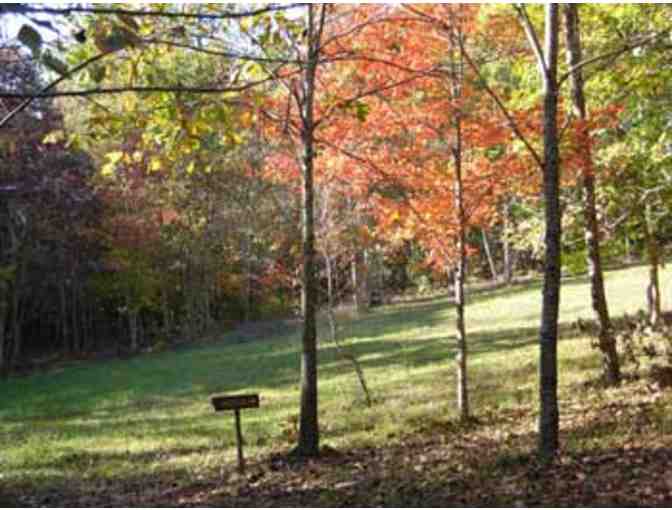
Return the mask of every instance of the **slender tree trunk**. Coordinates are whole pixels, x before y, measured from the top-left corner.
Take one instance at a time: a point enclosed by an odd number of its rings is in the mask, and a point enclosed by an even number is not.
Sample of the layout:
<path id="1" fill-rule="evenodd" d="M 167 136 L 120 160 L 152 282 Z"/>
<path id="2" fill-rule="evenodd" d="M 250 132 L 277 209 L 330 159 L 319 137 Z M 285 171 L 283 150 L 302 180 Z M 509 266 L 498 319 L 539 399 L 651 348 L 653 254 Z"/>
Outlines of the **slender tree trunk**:
<path id="1" fill-rule="evenodd" d="M 656 325 L 660 321 L 661 315 L 661 298 L 659 278 L 659 268 L 660 262 L 658 240 L 657 242 L 655 230 L 650 219 L 650 212 L 647 206 L 645 214 L 645 237 L 649 262 L 649 283 L 647 287 L 647 300 L 649 321 L 652 325 Z"/>
<path id="2" fill-rule="evenodd" d="M 252 272 L 251 263 L 250 236 L 246 233 L 244 233 L 242 243 L 243 243 L 242 252 L 244 261 L 245 273 L 244 278 L 245 282 L 244 287 L 244 303 L 245 313 L 244 319 L 246 323 L 251 320 L 252 296 L 252 279 L 251 272 Z"/>
<path id="3" fill-rule="evenodd" d="M 367 406 L 371 407 L 373 402 L 366 381 L 362 367 L 355 355 L 346 351 L 341 344 L 339 339 L 334 308 L 333 294 L 331 290 L 333 287 L 332 280 L 334 273 L 332 265 L 332 259 L 329 254 L 328 250 L 325 250 L 324 257 L 325 265 L 327 276 L 328 295 L 327 308 L 327 315 L 331 337 L 331 339 L 337 351 L 341 357 L 349 361 L 353 366 L 365 399 Z"/>
<path id="4" fill-rule="evenodd" d="M 129 310 L 128 313 L 129 333 L 130 337 L 130 349 L 132 353 L 136 353 L 138 350 L 138 316 L 137 312 L 133 310 Z"/>
<path id="5" fill-rule="evenodd" d="M 561 256 L 561 212 L 559 198 L 559 173 L 560 169 L 558 128 L 557 128 L 558 94 L 557 74 L 559 21 L 558 16 L 558 4 L 546 4 L 545 9 L 545 30 L 544 53 L 545 68 L 541 73 L 544 86 L 544 108 L 543 125 L 544 153 L 543 182 L 545 209 L 545 254 L 540 335 L 540 362 L 539 366 L 540 380 L 539 451 L 541 459 L 550 460 L 555 454 L 559 445 L 559 413 L 557 397 L 558 372 L 557 365 L 558 320 L 560 299 Z"/>
<path id="6" fill-rule="evenodd" d="M 79 309 L 77 297 L 77 285 L 76 276 L 73 271 L 71 278 L 72 285 L 71 288 L 71 300 L 72 304 L 71 309 L 72 344 L 72 352 L 76 354 L 80 354 L 80 338 L 78 324 L 78 317 Z"/>
<path id="7" fill-rule="evenodd" d="M 68 354 L 71 353 L 67 309 L 67 295 L 65 285 L 65 280 L 61 279 L 59 283 L 59 292 L 60 314 L 59 320 L 61 327 L 61 339 L 63 348 Z"/>
<path id="8" fill-rule="evenodd" d="M 8 313 L 8 302 L 9 286 L 6 281 L 0 279 L 0 375 L 5 375 L 7 367 L 6 360 L 6 324 Z"/>
<path id="9" fill-rule="evenodd" d="M 467 266 L 466 249 L 466 219 L 464 199 L 462 111 L 457 109 L 453 114 L 453 139 L 452 154 L 455 174 L 453 184 L 454 204 L 458 229 L 456 241 L 457 247 L 457 262 L 454 274 L 454 295 L 456 311 L 456 394 L 459 417 L 462 422 L 466 422 L 470 416 L 470 412 L 467 371 L 468 358 L 467 339 L 465 321 L 465 294 L 464 290 Z M 452 99 L 457 104 L 461 103 L 464 77 L 464 41 L 459 19 L 453 19 L 454 28 L 450 32 L 451 46 L 459 52 L 451 58 L 452 77 L 451 90 Z"/>
<path id="10" fill-rule="evenodd" d="M 314 143 L 314 96 L 319 53 L 326 6 L 310 5 L 306 6 L 308 13 L 308 24 L 305 38 L 307 49 L 303 85 L 303 96 L 300 102 L 302 120 L 301 139 L 303 147 L 302 160 L 302 202 L 303 284 L 302 288 L 303 322 L 302 341 L 300 414 L 298 442 L 295 452 L 300 456 L 313 457 L 319 455 L 318 391 L 317 341 L 316 318 L 316 303 L 317 293 L 315 271 L 314 184 L 313 180 L 315 152 Z M 321 12 L 319 22 L 315 14 L 318 8 Z"/>
<path id="11" fill-rule="evenodd" d="M 169 340 L 172 328 L 171 314 L 168 299 L 168 292 L 167 287 L 165 284 L 161 286 L 161 301 L 162 321 L 162 325 L 164 340 L 166 342 L 170 341 Z"/>
<path id="12" fill-rule="evenodd" d="M 368 274 L 365 251 L 357 251 L 354 256 L 351 267 L 352 273 L 353 296 L 355 307 L 358 312 L 366 312 L 368 309 Z"/>
<path id="13" fill-rule="evenodd" d="M 484 249 L 493 281 L 497 282 L 499 277 L 495 263 L 492 255 L 488 238 L 485 229 L 481 229 L 482 238 Z"/>
<path id="14" fill-rule="evenodd" d="M 324 254 L 327 282 L 327 297 L 329 305 L 333 307 L 334 299 L 334 277 L 332 267 L 332 261 L 330 256 L 326 249 Z"/>
<path id="15" fill-rule="evenodd" d="M 26 306 L 21 301 L 21 295 L 24 283 L 25 273 L 26 269 L 23 254 L 19 260 L 16 272 L 12 291 L 11 324 L 13 345 L 12 350 L 12 365 L 18 364 L 23 345 L 22 328 L 22 320 L 21 305 Z"/>
<path id="16" fill-rule="evenodd" d="M 629 237 L 626 234 L 624 238 L 625 257 L 626 263 L 631 263 L 632 261 L 631 245 Z"/>
<path id="17" fill-rule="evenodd" d="M 459 228 L 457 241 L 458 255 L 458 262 L 454 276 L 454 291 L 456 311 L 456 326 L 457 348 L 456 360 L 457 376 L 457 400 L 459 416 L 462 421 L 468 421 L 470 414 L 467 371 L 467 359 L 468 355 L 465 322 L 465 303 L 464 286 L 466 266 L 465 233 L 465 225 L 461 163 L 460 133 L 458 120 L 457 137 L 458 141 L 454 150 L 455 173 L 456 172 L 454 187 L 455 197 L 455 204 L 458 215 Z"/>
<path id="18" fill-rule="evenodd" d="M 585 239 L 587 250 L 587 262 L 591 286 L 591 299 L 594 315 L 599 325 L 598 335 L 604 375 L 608 383 L 617 384 L 620 380 L 620 367 L 615 338 L 609 314 L 604 283 L 599 241 L 599 228 L 597 219 L 595 197 L 595 177 L 591 151 L 590 134 L 586 125 L 587 117 L 583 75 L 581 70 L 577 69 L 570 75 L 574 113 L 582 123 L 581 136 L 583 166 L 582 171 L 582 181 L 584 200 Z M 580 24 L 577 4 L 567 4 L 563 6 L 567 54 L 567 61 L 570 68 L 583 61 L 580 35 Z"/>
<path id="19" fill-rule="evenodd" d="M 509 238 L 511 222 L 511 205 L 509 199 L 507 199 L 504 205 L 505 210 L 504 215 L 503 249 L 504 279 L 507 284 L 511 283 L 513 275 L 513 263 Z"/>

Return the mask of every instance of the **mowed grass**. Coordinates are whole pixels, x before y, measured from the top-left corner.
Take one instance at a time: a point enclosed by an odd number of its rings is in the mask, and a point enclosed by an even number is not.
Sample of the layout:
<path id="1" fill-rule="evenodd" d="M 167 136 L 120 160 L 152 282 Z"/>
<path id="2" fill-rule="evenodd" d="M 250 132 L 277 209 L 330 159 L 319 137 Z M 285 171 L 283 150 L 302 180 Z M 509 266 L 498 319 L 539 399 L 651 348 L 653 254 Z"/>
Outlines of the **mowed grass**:
<path id="1" fill-rule="evenodd" d="M 153 479 L 191 483 L 230 468 L 235 461 L 235 440 L 231 413 L 214 413 L 209 404 L 209 394 L 259 392 L 262 408 L 242 412 L 247 456 L 255 457 L 290 448 L 295 439 L 295 418 L 298 412 L 299 338 L 294 335 L 243 343 L 231 333 L 217 342 L 175 352 L 142 355 L 133 359 L 79 364 L 46 373 L 1 382 L 0 435 L 0 486 L 41 489 Z M 371 409 L 365 406 L 351 365 L 341 358 L 325 335 L 320 344 L 320 418 L 323 443 L 337 449 L 364 445 L 381 446 L 429 421 L 454 417 L 454 310 L 448 298 L 427 299 L 378 308 L 363 317 L 341 320 L 341 334 L 347 347 L 357 354 L 376 403 Z M 541 303 L 540 282 L 471 295 L 467 312 L 470 353 L 470 386 L 474 415 L 495 412 L 503 409 L 537 405 L 537 334 Z M 569 325 L 578 317 L 591 318 L 589 288 L 586 278 L 565 279 L 561 297 L 560 388 L 561 400 L 575 398 L 576 383 L 596 376 L 599 363 L 587 337 L 579 337 Z M 636 267 L 607 273 L 606 283 L 613 316 L 645 307 L 646 267 Z M 663 290 L 667 288 L 670 272 L 662 272 Z"/>

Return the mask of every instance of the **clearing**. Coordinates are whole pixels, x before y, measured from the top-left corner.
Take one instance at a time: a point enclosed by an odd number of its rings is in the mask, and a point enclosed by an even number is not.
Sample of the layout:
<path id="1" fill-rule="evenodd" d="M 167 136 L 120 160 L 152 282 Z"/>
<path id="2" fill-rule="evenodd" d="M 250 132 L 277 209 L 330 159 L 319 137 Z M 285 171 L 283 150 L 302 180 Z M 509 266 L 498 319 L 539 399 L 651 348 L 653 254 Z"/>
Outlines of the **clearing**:
<path id="1" fill-rule="evenodd" d="M 0 505 L 38 505 L 77 506 L 191 505 L 252 506 L 423 505 L 672 504 L 672 479 L 661 475 L 671 460 L 672 421 L 665 410 L 671 399 L 668 393 L 652 392 L 643 381 L 630 381 L 615 389 L 601 390 L 585 385 L 598 374 L 598 359 L 587 338 L 570 325 L 579 317 L 589 318 L 589 287 L 585 278 L 571 278 L 563 281 L 559 357 L 563 452 L 552 474 L 540 472 L 531 457 L 535 447 L 537 332 L 540 309 L 540 282 L 479 293 L 470 298 L 467 311 L 470 351 L 470 389 L 477 422 L 466 428 L 454 424 L 453 311 L 447 298 L 432 298 L 377 308 L 364 317 L 341 321 L 343 340 L 359 357 L 376 403 L 372 408 L 364 406 L 353 370 L 325 337 L 320 346 L 320 418 L 325 457 L 299 466 L 287 464 L 279 454 L 288 451 L 295 441 L 298 400 L 298 339 L 290 332 L 257 341 L 232 334 L 191 349 L 144 355 L 132 359 L 74 364 L 44 373 L 4 380 L 0 427 Z M 232 415 L 212 412 L 207 396 L 221 392 L 259 392 L 261 409 L 242 411 L 249 471 L 245 477 L 235 475 L 235 440 Z M 613 316 L 645 307 L 646 266 L 607 272 L 607 291 Z M 663 289 L 671 273 L 662 272 Z"/>

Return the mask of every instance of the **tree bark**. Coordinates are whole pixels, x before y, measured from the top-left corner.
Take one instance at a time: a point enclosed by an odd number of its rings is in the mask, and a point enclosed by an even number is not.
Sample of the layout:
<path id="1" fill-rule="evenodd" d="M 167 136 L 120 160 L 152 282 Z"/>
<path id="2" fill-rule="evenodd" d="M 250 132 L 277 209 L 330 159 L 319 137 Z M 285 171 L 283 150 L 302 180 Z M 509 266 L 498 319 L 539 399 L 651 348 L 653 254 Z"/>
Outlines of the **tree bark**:
<path id="1" fill-rule="evenodd" d="M 80 354 L 80 333 L 78 325 L 78 317 L 79 309 L 77 297 L 77 282 L 74 270 L 71 275 L 71 295 L 72 293 L 71 302 L 72 303 L 71 310 L 72 343 L 71 347 L 73 354 Z"/>
<path id="2" fill-rule="evenodd" d="M 454 293 L 456 312 L 456 370 L 457 376 L 456 393 L 459 417 L 462 422 L 468 421 L 470 414 L 467 369 L 468 352 L 465 319 L 465 301 L 464 286 L 466 274 L 466 219 L 464 199 L 463 162 L 462 112 L 458 109 L 453 114 L 454 141 L 452 152 L 455 173 L 453 182 L 454 204 L 458 229 L 456 241 L 458 258 L 454 275 Z M 459 49 L 459 54 L 452 61 L 453 72 L 451 73 L 453 77 L 451 89 L 452 98 L 458 105 L 462 97 L 462 84 L 464 76 L 463 34 L 458 20 L 454 22 L 455 27 L 451 35 L 452 47 Z"/>
<path id="3" fill-rule="evenodd" d="M 597 219 L 595 197 L 595 177 L 591 151 L 590 134 L 586 125 L 587 113 L 582 70 L 578 69 L 570 74 L 572 104 L 575 114 L 581 122 L 581 148 L 583 161 L 582 176 L 582 183 L 584 199 L 583 209 L 585 225 L 585 238 L 588 270 L 591 283 L 591 301 L 594 314 L 599 326 L 598 337 L 598 344 L 602 359 L 603 373 L 608 384 L 618 384 L 620 380 L 620 367 L 615 338 L 609 314 L 604 283 L 599 241 L 599 228 Z M 577 4 L 567 4 L 563 7 L 567 54 L 567 63 L 571 68 L 583 61 L 580 35 L 580 24 Z"/>
<path id="4" fill-rule="evenodd" d="M 353 298 L 355 307 L 358 312 L 364 312 L 368 311 L 368 270 L 365 252 L 361 251 L 356 251 L 352 261 L 351 267 L 353 291 Z"/>
<path id="5" fill-rule="evenodd" d="M 510 285 L 513 275 L 513 263 L 509 238 L 511 219 L 511 207 L 509 199 L 507 199 L 504 205 L 505 210 L 504 215 L 503 249 L 504 277 L 506 283 Z"/>
<path id="6" fill-rule="evenodd" d="M 61 339 L 63 348 L 69 353 L 71 352 L 70 347 L 70 339 L 68 323 L 67 306 L 67 295 L 65 285 L 65 280 L 61 279 L 59 283 L 59 297 L 60 311 Z"/>
<path id="7" fill-rule="evenodd" d="M 454 197 L 458 220 L 458 234 L 457 239 L 458 261 L 454 277 L 454 291 L 456 311 L 456 326 L 457 348 L 456 360 L 457 372 L 457 398 L 458 410 L 461 421 L 468 421 L 470 414 L 467 372 L 467 343 L 465 323 L 465 303 L 464 286 L 466 266 L 465 226 L 465 217 L 463 193 L 462 166 L 462 154 L 461 125 L 459 115 L 456 124 L 456 141 L 453 151 L 455 168 Z"/>
<path id="8" fill-rule="evenodd" d="M 21 296 L 25 277 L 25 258 L 23 253 L 19 256 L 18 267 L 15 276 L 12 291 L 11 321 L 12 339 L 12 349 L 11 364 L 14 365 L 18 364 L 23 345 L 22 328 L 22 319 L 21 306 L 25 306 L 22 302 Z"/>
<path id="9" fill-rule="evenodd" d="M 301 387 L 298 443 L 294 453 L 306 457 L 319 456 L 318 391 L 316 309 L 317 290 L 315 272 L 314 184 L 313 180 L 315 151 L 314 144 L 314 94 L 322 30 L 325 13 L 325 4 L 319 7 L 321 13 L 318 21 L 316 14 L 317 6 L 311 4 L 306 7 L 308 12 L 308 25 L 306 29 L 306 39 L 307 51 L 303 83 L 303 97 L 300 103 L 302 122 L 301 136 L 302 146 L 302 239 L 303 279 L 302 294 L 303 316 L 301 367 Z"/>
<path id="10" fill-rule="evenodd" d="M 8 312 L 8 302 L 9 286 L 6 281 L 0 279 L 0 375 L 5 375 L 7 366 L 6 363 L 6 323 Z"/>
<path id="11" fill-rule="evenodd" d="M 647 207 L 645 214 L 645 234 L 649 264 L 649 283 L 647 287 L 647 301 L 649 322 L 654 326 L 658 324 L 661 318 L 661 298 L 659 278 L 659 266 L 660 262 L 658 242 L 656 236 L 655 230 L 651 221 L 649 207 Z"/>
<path id="12" fill-rule="evenodd" d="M 543 190 L 545 206 L 545 254 L 540 335 L 540 404 L 538 452 L 541 458 L 546 461 L 554 457 L 559 445 L 559 414 L 557 398 L 558 373 L 557 368 L 557 344 L 560 295 L 561 259 L 561 212 L 559 198 L 559 138 L 557 124 L 558 102 L 558 86 L 557 77 L 559 24 L 558 13 L 558 4 L 546 4 L 545 9 L 545 24 L 544 61 L 540 63 L 542 79 L 544 84 L 543 125 L 544 156 L 543 167 Z"/>
<path id="13" fill-rule="evenodd" d="M 495 263 L 492 255 L 488 238 L 485 229 L 482 228 L 481 231 L 483 244 L 491 275 L 493 281 L 497 282 L 499 277 Z"/>

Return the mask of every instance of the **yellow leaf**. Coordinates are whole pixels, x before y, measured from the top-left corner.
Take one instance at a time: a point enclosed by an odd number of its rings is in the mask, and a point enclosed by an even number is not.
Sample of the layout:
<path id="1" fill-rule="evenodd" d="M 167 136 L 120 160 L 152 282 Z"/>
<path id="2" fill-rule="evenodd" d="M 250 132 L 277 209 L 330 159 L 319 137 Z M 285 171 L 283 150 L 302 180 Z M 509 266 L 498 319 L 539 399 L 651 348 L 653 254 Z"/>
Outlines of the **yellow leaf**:
<path id="1" fill-rule="evenodd" d="M 106 156 L 109 162 L 110 163 L 115 164 L 122 160 L 122 159 L 124 155 L 123 151 L 112 151 L 114 152 L 107 153 Z"/>
<path id="2" fill-rule="evenodd" d="M 102 176 L 107 177 L 111 176 L 115 173 L 116 165 L 117 164 L 109 162 L 107 163 L 101 167 L 101 174 Z"/>
<path id="3" fill-rule="evenodd" d="M 153 158 L 150 163 L 149 168 L 150 171 L 157 171 L 161 169 L 162 165 L 161 160 L 157 158 Z"/>
<path id="4" fill-rule="evenodd" d="M 63 130 L 54 130 L 46 135 L 43 139 L 41 143 L 48 144 L 52 144 L 60 142 L 64 140 L 65 136 Z"/>

